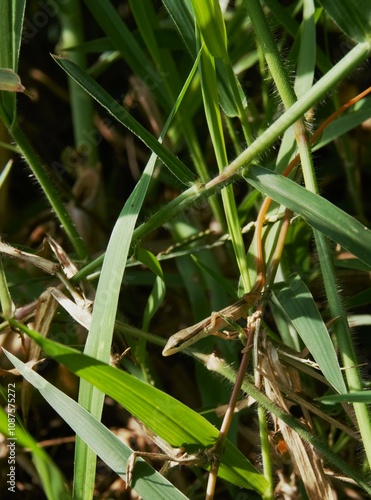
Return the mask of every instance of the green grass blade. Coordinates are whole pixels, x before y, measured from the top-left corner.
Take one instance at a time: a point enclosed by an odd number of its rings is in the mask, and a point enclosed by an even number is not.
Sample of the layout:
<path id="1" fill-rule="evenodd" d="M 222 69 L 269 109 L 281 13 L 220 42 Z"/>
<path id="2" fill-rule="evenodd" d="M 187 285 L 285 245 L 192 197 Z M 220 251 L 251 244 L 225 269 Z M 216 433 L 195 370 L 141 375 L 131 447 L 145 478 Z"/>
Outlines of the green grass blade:
<path id="1" fill-rule="evenodd" d="M 281 204 L 289 208 L 293 211 L 301 215 L 311 226 L 341 245 L 352 253 L 369 266 L 371 266 L 371 231 L 355 219 L 325 199 L 314 193 L 310 192 L 289 179 L 276 174 L 262 167 L 254 165 L 250 167 L 244 178 L 257 189 Z"/>
<path id="2" fill-rule="evenodd" d="M 86 353 L 96 358 L 108 361 L 109 357 L 120 289 L 125 269 L 127 258 L 131 243 L 131 237 L 146 193 L 149 185 L 156 160 L 155 154 L 151 158 L 146 167 L 139 182 L 125 204 L 112 232 L 105 256 L 96 294 L 95 305 L 93 310 L 91 326 L 85 348 Z M 79 438 L 76 442 L 75 477 L 74 490 L 77 497 L 91 496 L 94 485 L 95 469 L 95 456 Z M 103 408 L 104 394 L 83 380 L 80 385 L 79 398 L 79 403 L 99 419 Z"/>
<path id="3" fill-rule="evenodd" d="M 83 149 L 86 142 L 86 131 L 94 129 L 94 114 L 93 101 L 89 95 L 74 80 L 68 78 L 69 97 L 71 108 L 71 114 L 75 146 L 78 150 Z M 84 39 L 83 18 L 80 1 L 68 2 L 62 5 L 59 11 L 59 18 L 61 26 L 61 40 L 59 45 L 59 49 L 63 54 L 65 46 L 70 47 L 77 47 L 84 43 Z M 95 141 L 90 141 L 89 147 L 86 151 L 87 161 L 92 167 L 96 167 L 99 162 L 98 146 Z M 70 53 L 70 59 L 81 68 L 85 70 L 87 67 L 87 58 L 84 52 L 78 49 Z"/>
<path id="4" fill-rule="evenodd" d="M 320 140 L 311 150 L 315 152 L 342 135 L 360 125 L 371 116 L 371 98 L 370 97 L 361 100 L 357 103 L 348 111 L 327 126 L 322 135 Z"/>
<path id="5" fill-rule="evenodd" d="M 6 276 L 3 265 L 2 255 L 0 255 L 0 303 L 2 315 L 5 318 L 10 317 L 14 314 L 15 306 L 12 300 Z"/>
<path id="6" fill-rule="evenodd" d="M 220 5 L 218 0 L 191 0 L 192 5 L 195 15 L 196 21 L 200 29 L 204 41 L 212 57 L 221 59 L 228 64 L 229 58 L 227 50 L 227 40 L 226 29 Z"/>
<path id="7" fill-rule="evenodd" d="M 317 398 L 318 401 L 325 404 L 348 403 L 354 403 L 359 402 L 357 403 L 371 404 L 371 389 L 366 391 L 355 391 L 346 394 L 332 395 L 325 396 L 321 398 Z"/>
<path id="8" fill-rule="evenodd" d="M 305 94 L 311 87 L 313 82 L 316 58 L 316 46 L 314 14 L 314 4 L 313 0 L 305 0 L 304 3 L 302 28 L 301 33 L 300 46 L 296 76 L 294 88 L 297 96 L 299 97 Z"/>
<path id="9" fill-rule="evenodd" d="M 319 313 L 315 303 L 308 289 L 302 280 L 297 276 L 292 276 L 287 283 L 279 283 L 274 285 L 275 296 L 286 314 L 289 318 L 320 368 L 323 374 L 331 385 L 340 393 L 346 393 L 346 386 L 340 368 L 337 356 L 327 329 Z"/>
<path id="10" fill-rule="evenodd" d="M 125 481 L 126 477 L 126 463 L 133 451 L 107 428 L 87 411 L 72 399 L 51 384 L 9 352 L 4 351 L 7 356 L 13 364 L 20 372 L 22 376 L 36 388 L 46 400 L 63 419 L 100 457 L 105 463 Z M 173 486 L 170 482 L 139 458 L 136 463 L 133 475 L 132 486 L 138 494 L 145 498 L 153 498 L 158 497 L 170 499 L 182 499 L 187 498 Z M 54 490 L 54 495 L 51 499 L 63 498 L 60 492 Z M 53 485 L 58 476 L 54 476 L 48 480 Z M 0 412 L 1 417 L 3 412 Z"/>
<path id="11" fill-rule="evenodd" d="M 140 179 L 129 197 L 114 227 L 104 259 L 100 279 L 98 285 L 90 330 L 84 352 L 102 361 L 108 361 L 110 353 L 113 332 L 119 295 L 123 276 L 136 222 L 150 182 L 157 158 L 153 152 Z M 95 466 L 95 456 L 79 438 L 76 444 L 76 458 L 75 462 L 77 471 L 76 475 L 77 481 L 74 485 L 77 496 L 91 496 L 94 484 Z M 95 417 L 100 418 L 103 405 L 104 394 L 86 382 L 82 381 L 80 387 L 79 403 L 90 411 Z M 164 126 L 160 139 L 162 141 L 191 81 L 194 67 L 181 92 Z M 85 473 L 85 481 L 81 480 Z"/>
<path id="12" fill-rule="evenodd" d="M 172 153 L 158 142 L 156 138 L 150 133 L 138 122 L 114 99 L 88 74 L 72 62 L 66 59 L 54 56 L 54 60 L 62 67 L 67 74 L 71 77 L 80 85 L 103 107 L 116 119 L 141 139 L 165 164 L 169 169 L 179 180 L 185 184 L 194 180 L 194 176 L 186 166 Z"/>
<path id="13" fill-rule="evenodd" d="M 165 294 L 166 288 L 163 271 L 160 263 L 156 257 L 149 251 L 143 248 L 139 248 L 136 253 L 136 258 L 150 269 L 155 274 L 156 278 L 152 291 L 150 295 L 144 312 L 142 328 L 144 330 L 148 330 L 151 318 L 152 318 L 160 306 L 163 300 Z"/>
<path id="14" fill-rule="evenodd" d="M 41 346 L 45 353 L 66 366 L 80 377 L 88 381 L 113 398 L 123 406 L 157 435 L 174 447 L 184 446 L 187 452 L 193 453 L 213 445 L 218 436 L 218 430 L 200 415 L 178 401 L 159 390 L 114 367 L 82 354 L 75 350 L 42 337 L 38 332 L 31 330 L 14 320 L 10 320 L 11 324 L 21 329 Z M 234 445 L 227 441 L 219 473 L 220 477 L 241 487 L 249 488 L 261 493 L 266 489 L 266 480 L 250 463 Z"/>
<path id="15" fill-rule="evenodd" d="M 335 2 L 331 0 L 320 0 L 320 2 L 328 14 L 344 33 L 357 42 L 369 41 L 371 38 L 371 2 L 367 1 L 350 0 Z"/>
<path id="16" fill-rule="evenodd" d="M 20 0 L 15 2 L 0 2 L 0 45 L 2 49 L 0 52 L 0 68 L 7 68 L 13 70 L 16 74 L 18 71 L 18 61 L 20 48 L 22 37 L 22 32 L 24 13 L 26 0 Z M 0 91 L 0 113 L 3 120 L 8 128 L 16 121 L 16 94 L 12 92 L 8 92 Z"/>
<path id="17" fill-rule="evenodd" d="M 219 171 L 222 172 L 228 162 L 226 151 L 222 124 L 220 111 L 218 103 L 218 95 L 215 66 L 215 60 L 205 47 L 201 57 L 201 82 L 204 105 L 208 126 L 215 153 Z M 240 226 L 238 218 L 237 209 L 232 186 L 228 186 L 221 192 L 224 210 L 237 262 L 243 282 L 245 291 L 249 291 L 251 287 L 249 279 L 248 269 L 246 255 Z"/>
<path id="18" fill-rule="evenodd" d="M 155 281 L 149 296 L 143 313 L 142 330 L 147 332 L 149 329 L 151 320 L 158 310 L 162 303 L 165 296 L 166 288 L 164 277 L 160 262 L 157 259 L 151 252 L 143 248 L 138 248 L 136 254 L 136 258 L 151 270 L 155 275 Z M 154 383 L 155 379 L 152 373 L 152 367 L 150 357 L 147 351 L 147 340 L 144 338 L 138 338 L 134 347 L 134 354 L 137 364 L 141 366 L 144 378 L 148 383 Z"/>
<path id="19" fill-rule="evenodd" d="M 278 22 L 282 25 L 286 32 L 294 39 L 299 30 L 299 25 L 295 18 L 291 16 L 288 11 L 289 9 L 284 7 L 278 0 L 266 0 L 265 2 Z M 321 72 L 325 73 L 331 69 L 332 65 L 328 58 L 323 51 L 321 47 L 317 43 L 316 58 L 316 63 Z"/>
<path id="20" fill-rule="evenodd" d="M 240 83 L 238 79 L 234 73 L 230 63 L 225 63 L 219 59 L 214 62 L 216 62 L 217 81 L 220 99 L 220 104 L 225 114 L 229 117 L 241 116 L 241 109 L 245 108 L 247 104 L 247 100 Z"/>
<path id="21" fill-rule="evenodd" d="M 177 28 L 188 50 L 193 57 L 196 57 L 197 52 L 195 34 L 195 25 L 194 20 L 192 14 L 187 6 L 187 2 L 183 1 L 175 0 L 163 0 L 163 3 L 173 21 Z"/>

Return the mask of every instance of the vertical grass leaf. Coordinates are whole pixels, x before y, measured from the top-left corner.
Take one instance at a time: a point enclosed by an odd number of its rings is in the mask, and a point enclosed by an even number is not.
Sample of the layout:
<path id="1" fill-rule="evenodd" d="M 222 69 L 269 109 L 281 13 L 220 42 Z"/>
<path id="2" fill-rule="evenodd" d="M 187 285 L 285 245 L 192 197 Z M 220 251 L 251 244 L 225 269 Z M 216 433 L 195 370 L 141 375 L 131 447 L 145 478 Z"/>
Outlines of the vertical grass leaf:
<path id="1" fill-rule="evenodd" d="M 18 68 L 18 61 L 21 42 L 24 13 L 26 1 L 20 0 L 15 2 L 0 2 L 0 45 L 2 49 L 0 52 L 0 68 L 8 68 L 17 74 Z M 0 116 L 8 128 L 16 121 L 16 94 L 2 91 L 0 94 Z"/>
<path id="2" fill-rule="evenodd" d="M 176 0 L 163 0 L 163 3 L 184 41 L 185 45 L 194 59 L 196 57 L 197 53 L 195 33 L 194 19 L 186 3 L 187 2 Z"/>
<path id="3" fill-rule="evenodd" d="M 228 63 L 229 58 L 227 50 L 227 40 L 226 29 L 220 5 L 218 0 L 191 0 L 196 20 L 202 34 L 206 46 L 213 57 L 222 59 L 226 63 Z"/>
<path id="4" fill-rule="evenodd" d="M 306 346 L 319 366 L 323 374 L 331 385 L 340 393 L 346 393 L 346 388 L 336 353 L 327 329 L 319 313 L 315 303 L 308 289 L 298 275 L 290 277 L 288 283 L 279 283 L 274 286 L 275 295 L 282 308 L 291 321 Z"/>
<path id="5" fill-rule="evenodd" d="M 160 306 L 164 297 L 166 289 L 163 272 L 159 261 L 151 252 L 143 248 L 138 248 L 136 254 L 136 258 L 150 269 L 157 276 L 150 295 L 148 299 L 144 314 L 142 328 L 143 330 L 147 331 L 149 327 L 150 321 Z"/>
<path id="6" fill-rule="evenodd" d="M 299 53 L 296 78 L 294 87 L 297 97 L 304 95 L 311 87 L 313 83 L 314 73 L 316 61 L 316 45 L 315 22 L 314 16 L 315 10 L 313 0 L 305 0 L 304 3 L 302 28 L 301 32 Z"/>

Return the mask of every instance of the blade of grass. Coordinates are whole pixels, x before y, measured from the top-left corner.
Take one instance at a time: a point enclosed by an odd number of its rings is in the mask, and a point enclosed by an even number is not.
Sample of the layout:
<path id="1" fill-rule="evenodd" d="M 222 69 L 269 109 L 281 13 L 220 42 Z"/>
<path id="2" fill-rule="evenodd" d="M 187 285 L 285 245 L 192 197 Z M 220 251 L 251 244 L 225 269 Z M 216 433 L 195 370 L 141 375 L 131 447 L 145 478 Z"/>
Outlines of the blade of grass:
<path id="1" fill-rule="evenodd" d="M 319 398 L 317 400 L 325 404 L 348 403 L 352 403 L 357 402 L 361 403 L 370 404 L 371 402 L 371 390 L 365 391 L 355 391 L 350 393 L 344 394 L 334 395 L 330 395 Z"/>
<path id="2" fill-rule="evenodd" d="M 16 2 L 0 2 L 0 42 L 2 49 L 0 55 L 0 68 L 7 68 L 13 70 L 16 74 L 18 71 L 18 63 L 22 34 L 23 21 L 26 2 L 25 0 L 20 0 Z M 12 92 L 6 92 L 0 91 L 0 115 L 7 127 L 11 127 L 16 119 L 16 94 Z"/>
<path id="3" fill-rule="evenodd" d="M 93 120 L 94 116 L 94 111 L 92 99 L 73 79 L 68 78 L 69 93 L 70 97 L 72 121 L 73 127 L 75 145 L 78 150 L 86 144 L 86 132 L 95 129 Z M 77 47 L 84 43 L 83 23 L 80 0 L 72 2 L 68 2 L 60 6 L 59 15 L 61 23 L 61 46 L 58 48 L 63 51 L 63 47 Z M 88 163 L 90 167 L 95 167 L 98 161 L 98 151 L 96 142 L 90 140 L 88 149 L 85 147 L 84 152 L 87 156 Z M 78 50 L 72 52 L 70 56 L 71 60 L 81 68 L 86 70 L 87 64 L 85 52 Z"/>
<path id="4" fill-rule="evenodd" d="M 150 326 L 151 319 L 155 315 L 161 304 L 165 296 L 166 288 L 163 271 L 160 263 L 151 252 L 143 248 L 138 248 L 136 252 L 136 258 L 151 270 L 155 275 L 155 281 L 147 301 L 143 315 L 142 328 L 143 331 L 148 331 Z M 141 367 L 144 379 L 149 383 L 154 384 L 155 380 L 152 369 L 150 356 L 147 352 L 147 340 L 144 338 L 138 338 L 134 347 L 135 359 L 140 366 Z"/>
<path id="5" fill-rule="evenodd" d="M 212 56 L 205 47 L 201 56 L 201 82 L 205 112 L 219 170 L 221 173 L 228 162 L 220 113 L 218 102 L 218 94 L 216 81 L 215 62 Z M 251 288 L 245 249 L 239 223 L 237 209 L 232 186 L 228 186 L 221 191 L 224 209 L 237 263 L 239 268 L 245 292 L 248 292 Z"/>
<path id="6" fill-rule="evenodd" d="M 322 4 L 326 11 L 345 34 L 357 42 L 361 43 L 370 39 L 371 35 L 371 4 L 368 2 L 359 2 L 356 0 L 349 0 L 346 2 L 333 2 L 330 0 L 320 0 L 320 4 Z"/>
<path id="7" fill-rule="evenodd" d="M 316 194 L 309 191 L 292 181 L 269 170 L 253 164 L 245 175 L 245 179 L 257 189 L 274 200 L 299 214 L 313 227 L 354 254 L 369 266 L 371 266 L 371 255 L 369 251 L 371 247 L 371 231 L 355 219 L 325 199 Z"/>
<path id="8" fill-rule="evenodd" d="M 200 415 L 178 401 L 159 390 L 138 380 L 129 374 L 98 360 L 82 354 L 71 348 L 42 337 L 39 333 L 11 319 L 10 324 L 20 329 L 38 343 L 46 354 L 66 366 L 80 377 L 104 391 L 123 406 L 157 435 L 174 447 L 185 447 L 187 452 L 194 453 L 209 447 L 213 445 L 218 436 L 218 430 Z M 233 444 L 227 441 L 220 472 L 221 477 L 241 487 L 251 488 L 258 492 L 263 493 L 267 486 L 264 477 L 259 473 Z M 27 366 L 26 372 L 31 371 Z"/>
<path id="9" fill-rule="evenodd" d="M 81 406 L 34 371 L 10 353 L 4 350 L 5 354 L 25 379 L 35 387 L 45 399 L 63 419 L 100 457 L 107 465 L 126 482 L 126 463 L 134 451 L 130 448 L 100 422 Z M 176 498 L 185 499 L 186 497 L 166 479 L 140 458 L 138 458 L 133 473 L 132 485 L 136 492 L 144 498 L 151 498 L 158 497 L 170 499 Z M 56 486 L 57 475 L 47 478 L 50 485 Z M 64 498 L 61 492 L 55 491 L 51 499 Z M 44 451 L 34 444 L 32 450 L 39 450 L 39 454 Z M 3 412 L 0 412 L 1 417 Z"/>
<path id="10" fill-rule="evenodd" d="M 191 0 L 191 2 L 195 15 L 196 20 L 201 32 L 204 42 L 208 49 L 210 55 L 214 58 L 219 58 L 228 64 L 229 58 L 227 50 L 227 39 L 226 30 L 222 13 L 219 2 L 218 0 Z"/>
<path id="11" fill-rule="evenodd" d="M 104 259 L 97 290 L 91 325 L 84 352 L 89 355 L 108 362 L 111 345 L 119 295 L 135 225 L 148 188 L 157 158 L 153 152 L 140 179 L 124 206 L 112 232 Z M 76 449 L 74 494 L 80 498 L 91 497 L 94 487 L 95 467 L 96 457 L 81 440 L 77 438 Z M 79 398 L 79 403 L 99 419 L 101 415 L 104 398 L 104 394 L 83 380 L 80 385 Z M 197 64 L 195 64 L 165 124 L 159 140 L 162 141 L 192 79 Z M 112 99 L 107 93 L 106 95 L 111 104 Z"/>
<path id="12" fill-rule="evenodd" d="M 299 30 L 299 25 L 295 18 L 288 12 L 289 8 L 285 8 L 278 0 L 266 0 L 266 3 L 271 11 L 273 15 L 291 37 L 295 38 Z M 324 53 L 320 47 L 317 47 L 316 60 L 316 64 L 323 74 L 327 72 L 331 69 L 332 65 L 328 58 Z"/>
<path id="13" fill-rule="evenodd" d="M 246 140 L 249 145 L 252 141 L 252 134 L 245 108 L 247 103 L 243 90 L 237 78 L 233 72 L 230 60 L 226 63 L 220 59 L 216 59 L 217 82 L 220 100 L 220 105 L 227 116 L 238 116 L 242 124 Z M 165 6 L 174 22 L 190 53 L 195 57 L 196 52 L 194 31 L 195 20 L 188 7 L 187 2 L 182 1 L 162 0 Z M 218 29 L 212 34 L 213 28 L 210 26 L 211 36 L 218 36 Z M 223 27 L 219 28 L 223 31 Z"/>
<path id="14" fill-rule="evenodd" d="M 348 111 L 328 125 L 323 132 L 320 140 L 312 149 L 313 153 L 347 132 L 360 125 L 371 116 L 371 98 L 369 97 L 362 100 L 357 103 Z"/>
<path id="15" fill-rule="evenodd" d="M 158 142 L 154 136 L 150 133 L 138 122 L 90 76 L 84 71 L 72 62 L 57 56 L 53 56 L 54 60 L 61 66 L 63 70 L 88 92 L 92 97 L 116 119 L 141 139 L 165 164 L 169 169 L 179 180 L 185 184 L 194 180 L 194 176 L 186 166 L 172 153 Z"/>
<path id="16" fill-rule="evenodd" d="M 276 283 L 274 286 L 275 295 L 285 313 L 290 319 L 324 375 L 330 384 L 340 393 L 346 393 L 346 388 L 336 353 L 327 329 L 319 313 L 315 303 L 308 289 L 302 280 L 297 276 L 291 276 L 287 283 Z"/>
<path id="17" fill-rule="evenodd" d="M 303 21 L 301 27 L 301 35 L 300 46 L 297 69 L 294 88 L 297 96 L 299 97 L 303 95 L 311 88 L 314 78 L 316 51 L 315 26 L 314 17 L 315 10 L 313 0 L 304 0 L 303 13 Z"/>

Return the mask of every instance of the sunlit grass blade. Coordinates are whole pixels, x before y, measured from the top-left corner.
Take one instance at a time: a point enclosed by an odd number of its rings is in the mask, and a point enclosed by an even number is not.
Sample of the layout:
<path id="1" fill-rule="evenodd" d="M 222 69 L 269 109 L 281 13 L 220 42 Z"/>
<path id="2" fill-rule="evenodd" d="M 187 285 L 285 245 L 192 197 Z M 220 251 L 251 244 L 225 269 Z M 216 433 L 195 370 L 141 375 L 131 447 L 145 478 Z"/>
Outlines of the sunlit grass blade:
<path id="1" fill-rule="evenodd" d="M 39 344 L 47 355 L 66 366 L 80 377 L 89 382 L 116 400 L 157 435 L 174 447 L 183 447 L 189 452 L 196 452 L 200 449 L 211 447 L 219 435 L 217 429 L 200 415 L 178 401 L 159 390 L 114 367 L 82 354 L 75 350 L 63 345 L 44 338 L 36 332 L 12 320 L 11 323 L 19 328 Z M 232 443 L 227 442 L 220 470 L 221 477 L 241 487 L 250 488 L 262 493 L 266 490 L 266 482 L 264 478 Z"/>
<path id="2" fill-rule="evenodd" d="M 195 33 L 195 26 L 194 19 L 191 12 L 189 7 L 186 1 L 172 0 L 163 0 L 163 3 L 183 39 L 186 46 L 188 50 L 193 57 L 195 57 L 197 53 Z"/>
<path id="3" fill-rule="evenodd" d="M 315 22 L 314 17 L 314 0 L 307 0 L 304 2 L 303 15 L 303 21 L 301 26 L 300 39 L 300 45 L 297 69 L 294 88 L 297 96 L 299 97 L 304 94 L 311 88 L 313 81 L 315 68 L 316 54 Z"/>
<path id="4" fill-rule="evenodd" d="M 97 454 L 105 463 L 125 481 L 126 477 L 126 463 L 133 452 L 130 448 L 85 409 L 30 368 L 10 353 L 5 351 L 6 355 L 27 381 L 35 387 L 52 407 L 63 419 Z M 159 496 L 170 499 L 177 498 L 182 499 L 187 498 L 173 486 L 170 482 L 139 458 L 134 469 L 132 485 L 135 491 L 144 498 L 153 498 L 153 496 Z M 58 471 L 51 468 L 49 473 L 53 473 L 52 477 L 48 477 L 49 487 L 54 486 L 53 496 L 48 497 L 52 499 L 65 498 L 62 490 L 56 490 Z M 39 450 L 39 456 L 46 453 L 34 444 L 33 451 Z M 52 463 L 49 458 L 49 468 Z M 4 414 L 0 411 L 0 417 Z M 29 446 L 30 439 L 27 443 Z"/>
<path id="5" fill-rule="evenodd" d="M 131 243 L 131 237 L 145 196 L 149 185 L 156 161 L 156 156 L 152 154 L 139 182 L 125 204 L 112 232 L 105 256 L 98 285 L 90 330 L 85 347 L 85 352 L 95 358 L 108 361 L 109 357 L 120 289 L 125 269 L 127 258 Z M 74 489 L 75 495 L 91 495 L 94 487 L 95 469 L 95 456 L 79 438 L 76 442 L 75 476 Z M 79 403 L 99 419 L 103 408 L 104 394 L 83 380 L 80 385 L 79 396 Z"/>
<path id="6" fill-rule="evenodd" d="M 160 263 L 151 252 L 143 248 L 138 248 L 136 254 L 136 258 L 150 269 L 155 275 L 155 281 L 148 297 L 143 315 L 142 330 L 148 331 L 152 317 L 154 316 L 162 303 L 165 296 L 166 288 L 163 271 Z M 136 362 L 141 366 L 143 374 L 148 383 L 153 383 L 154 379 L 152 373 L 150 358 L 147 352 L 147 341 L 143 338 L 138 338 L 134 348 Z"/>
<path id="7" fill-rule="evenodd" d="M 252 165 L 245 176 L 246 180 L 257 189 L 281 204 L 299 214 L 313 227 L 348 250 L 369 266 L 371 266 L 371 231 L 355 219 L 325 199 L 307 190 L 289 179 L 274 173 L 260 166 Z"/>
<path id="8" fill-rule="evenodd" d="M 196 20 L 202 34 L 203 39 L 212 57 L 221 59 L 225 62 L 229 62 L 229 58 L 227 50 L 227 42 L 226 29 L 220 5 L 218 0 L 191 0 L 192 5 L 195 15 Z"/>
<path id="9" fill-rule="evenodd" d="M 201 56 L 201 83 L 205 112 L 219 171 L 222 172 L 228 162 L 220 111 L 218 103 L 218 94 L 216 76 L 215 60 L 205 47 Z M 237 262 L 242 279 L 245 292 L 249 291 L 251 286 L 247 269 L 247 260 L 237 213 L 237 209 L 232 186 L 228 186 L 221 191 L 224 210 Z"/>
<path id="10" fill-rule="evenodd" d="M 361 100 L 357 103 L 348 111 L 327 126 L 323 132 L 319 142 L 313 146 L 312 151 L 317 151 L 329 143 L 358 126 L 371 117 L 371 98 L 369 97 Z"/>

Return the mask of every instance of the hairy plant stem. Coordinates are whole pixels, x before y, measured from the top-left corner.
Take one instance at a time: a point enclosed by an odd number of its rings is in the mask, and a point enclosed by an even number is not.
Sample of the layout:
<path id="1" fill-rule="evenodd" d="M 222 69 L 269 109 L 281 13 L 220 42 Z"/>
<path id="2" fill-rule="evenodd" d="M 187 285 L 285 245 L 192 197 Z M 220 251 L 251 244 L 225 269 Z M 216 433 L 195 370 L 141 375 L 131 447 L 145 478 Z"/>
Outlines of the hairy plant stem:
<path id="1" fill-rule="evenodd" d="M 67 212 L 59 194 L 48 176 L 44 166 L 41 162 L 27 138 L 16 121 L 11 128 L 10 132 L 26 160 L 33 174 L 36 178 L 43 192 L 47 198 L 55 213 L 61 225 L 65 231 L 75 250 L 79 259 L 84 260 L 88 254 L 83 241 L 78 233 L 76 228 Z"/>
<path id="2" fill-rule="evenodd" d="M 362 384 L 357 367 L 357 361 L 351 339 L 349 328 L 336 285 L 336 276 L 331 253 L 327 237 L 317 230 L 313 230 L 326 292 L 332 317 L 339 318 L 335 325 L 336 335 L 342 358 L 348 384 L 350 390 L 362 390 Z M 264 53 L 273 78 L 286 108 L 292 109 L 298 102 L 288 76 L 286 72 L 276 45 L 270 32 L 259 0 L 250 0 L 246 4 L 259 41 L 264 47 Z M 303 119 L 300 119 L 293 123 L 293 129 L 299 152 L 305 185 L 308 190 L 318 194 L 318 189 L 308 136 Z M 367 406 L 357 402 L 354 407 L 369 464 L 371 468 L 371 423 Z M 311 89 L 315 88 L 315 84 Z"/>

